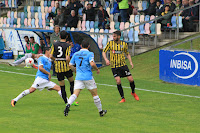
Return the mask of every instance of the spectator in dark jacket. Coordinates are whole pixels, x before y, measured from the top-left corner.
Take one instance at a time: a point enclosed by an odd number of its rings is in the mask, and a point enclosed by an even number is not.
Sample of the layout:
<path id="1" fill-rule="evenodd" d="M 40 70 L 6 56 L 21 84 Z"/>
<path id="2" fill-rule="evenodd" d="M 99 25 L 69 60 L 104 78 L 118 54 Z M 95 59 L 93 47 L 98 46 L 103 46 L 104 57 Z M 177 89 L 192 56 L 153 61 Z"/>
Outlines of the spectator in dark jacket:
<path id="1" fill-rule="evenodd" d="M 163 3 L 162 5 L 160 0 L 158 0 L 156 3 L 156 15 L 159 11 L 160 12 L 161 9 L 162 11 Z"/>
<path id="2" fill-rule="evenodd" d="M 106 10 L 104 10 L 102 5 L 100 5 L 99 8 L 98 12 L 99 24 L 98 26 L 103 28 L 104 30 L 105 28 L 105 24 L 107 23 L 107 19 L 109 19 L 109 16 Z"/>
<path id="3" fill-rule="evenodd" d="M 148 15 L 156 15 L 156 0 L 150 0 L 149 7 L 145 10 L 144 11 L 145 14 Z"/>
<path id="4" fill-rule="evenodd" d="M 186 22 L 185 19 L 188 15 L 189 17 L 189 12 L 190 12 L 188 8 L 187 10 L 183 10 L 180 14 L 181 17 L 182 15 L 183 29 L 184 31 L 188 31 L 187 23 L 184 22 Z M 189 7 L 189 0 L 182 0 L 182 5 L 181 9 L 188 7 Z"/>
<path id="5" fill-rule="evenodd" d="M 83 9 L 83 13 L 87 14 L 86 15 L 86 21 L 95 21 L 95 11 L 93 7 L 92 8 L 92 4 L 88 4 L 86 8 Z"/>
<path id="6" fill-rule="evenodd" d="M 69 11 L 74 10 L 76 15 L 78 15 L 78 11 L 80 7 L 81 9 L 83 6 L 79 1 L 75 0 L 69 0 L 68 2 L 70 3 L 66 6 L 71 10 Z"/>
<path id="7" fill-rule="evenodd" d="M 185 27 L 184 30 L 189 31 L 189 32 L 194 31 L 193 21 L 196 20 L 200 19 L 199 18 L 199 11 L 197 6 L 195 7 L 193 7 L 189 9 L 189 13 L 187 17 L 186 16 L 184 20 L 183 18 L 183 23 Z M 189 6 L 191 6 L 195 4 L 194 0 L 190 0 L 189 2 Z"/>
<path id="8" fill-rule="evenodd" d="M 74 10 L 71 10 L 71 14 L 69 16 L 67 20 L 67 23 L 65 25 L 66 27 L 70 27 L 71 28 L 72 27 L 77 28 L 78 20 L 78 15 L 77 17 Z"/>
<path id="9" fill-rule="evenodd" d="M 57 25 L 59 25 L 59 23 L 61 19 L 61 10 L 59 9 L 58 8 L 57 15 L 54 20 L 54 26 Z"/>
<path id="10" fill-rule="evenodd" d="M 70 9 L 68 8 L 62 7 L 61 10 L 62 13 L 61 16 L 59 23 L 60 28 L 61 27 L 65 26 L 65 25 L 67 22 L 68 17 L 70 14 Z"/>
<path id="11" fill-rule="evenodd" d="M 170 9 L 169 10 L 170 12 L 174 12 L 174 11 L 176 7 L 176 5 L 171 1 L 173 0 L 166 0 L 166 4 L 165 2 L 164 6 L 161 8 L 162 9 L 157 12 L 158 15 L 162 15 L 160 14 L 165 11 L 165 6 L 168 5 L 169 5 Z"/>

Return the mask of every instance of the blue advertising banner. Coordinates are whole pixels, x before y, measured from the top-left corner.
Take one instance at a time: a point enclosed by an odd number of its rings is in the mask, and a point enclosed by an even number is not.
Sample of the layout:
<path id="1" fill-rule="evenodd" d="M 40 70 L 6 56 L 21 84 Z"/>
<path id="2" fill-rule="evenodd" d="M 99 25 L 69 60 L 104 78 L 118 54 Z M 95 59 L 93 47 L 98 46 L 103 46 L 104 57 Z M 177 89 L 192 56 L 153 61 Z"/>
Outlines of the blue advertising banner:
<path id="1" fill-rule="evenodd" d="M 200 60 L 200 53 L 196 52 L 181 51 L 167 50 L 160 50 L 159 53 L 159 57 L 160 75 L 160 79 L 167 82 L 185 84 L 192 85 L 196 85 L 200 86 L 200 76 L 199 72 Z"/>

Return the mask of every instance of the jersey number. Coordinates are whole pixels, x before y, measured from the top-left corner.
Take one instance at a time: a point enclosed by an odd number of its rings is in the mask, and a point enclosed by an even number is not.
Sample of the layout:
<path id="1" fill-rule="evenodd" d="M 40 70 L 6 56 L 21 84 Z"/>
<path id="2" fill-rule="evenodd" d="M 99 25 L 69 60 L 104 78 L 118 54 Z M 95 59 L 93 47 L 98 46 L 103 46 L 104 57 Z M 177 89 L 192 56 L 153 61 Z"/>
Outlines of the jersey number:
<path id="1" fill-rule="evenodd" d="M 58 54 L 57 57 L 61 57 L 63 54 L 62 48 L 63 47 L 59 46 L 58 47 L 59 56 Z"/>
<path id="2" fill-rule="evenodd" d="M 82 65 L 83 57 L 79 57 L 79 59 L 81 59 L 80 65 L 78 66 L 81 66 Z"/>

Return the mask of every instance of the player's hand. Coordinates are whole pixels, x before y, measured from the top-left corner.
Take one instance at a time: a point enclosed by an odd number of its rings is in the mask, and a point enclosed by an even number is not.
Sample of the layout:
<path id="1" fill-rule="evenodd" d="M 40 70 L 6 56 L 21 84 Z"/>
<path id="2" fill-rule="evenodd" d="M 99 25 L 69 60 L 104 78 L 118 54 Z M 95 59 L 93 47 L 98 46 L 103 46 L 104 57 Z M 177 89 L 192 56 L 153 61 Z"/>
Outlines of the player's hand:
<path id="1" fill-rule="evenodd" d="M 133 63 L 130 63 L 131 67 L 132 70 L 134 67 Z"/>
<path id="2" fill-rule="evenodd" d="M 100 72 L 99 68 L 97 71 L 97 74 L 101 73 Z"/>
<path id="3" fill-rule="evenodd" d="M 106 60 L 106 65 L 110 65 L 110 61 L 108 60 Z"/>
<path id="4" fill-rule="evenodd" d="M 49 81 L 51 81 L 51 74 L 49 72 L 48 78 L 49 76 Z"/>

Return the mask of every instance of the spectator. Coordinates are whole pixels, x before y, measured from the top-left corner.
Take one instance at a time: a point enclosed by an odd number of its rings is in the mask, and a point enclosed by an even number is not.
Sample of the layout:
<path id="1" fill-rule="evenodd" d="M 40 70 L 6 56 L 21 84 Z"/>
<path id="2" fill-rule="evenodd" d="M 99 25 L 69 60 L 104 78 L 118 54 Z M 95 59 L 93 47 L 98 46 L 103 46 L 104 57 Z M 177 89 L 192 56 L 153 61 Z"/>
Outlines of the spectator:
<path id="1" fill-rule="evenodd" d="M 119 8 L 120 12 L 121 20 L 123 22 L 127 22 L 128 18 L 128 8 L 129 10 L 128 0 L 120 0 L 122 1 L 118 3 Z"/>
<path id="2" fill-rule="evenodd" d="M 61 10 L 59 9 L 58 8 L 57 15 L 54 20 L 54 26 L 57 25 L 59 25 L 59 22 L 61 22 L 61 16 L 62 18 L 61 14 Z"/>
<path id="3" fill-rule="evenodd" d="M 29 49 L 31 49 L 31 53 L 36 54 L 38 54 L 39 46 L 39 44 L 35 42 L 34 37 L 30 37 L 30 44 L 28 48 Z"/>
<path id="4" fill-rule="evenodd" d="M 156 3 L 156 14 L 158 11 L 159 13 L 162 8 L 163 6 L 163 3 L 162 5 L 160 0 L 158 0 Z"/>
<path id="5" fill-rule="evenodd" d="M 176 0 L 176 6 L 175 10 L 177 10 L 181 9 L 182 5 L 182 4 L 181 0 Z"/>
<path id="6" fill-rule="evenodd" d="M 145 14 L 151 16 L 152 15 L 156 15 L 156 0 L 150 0 L 149 7 L 145 10 L 144 11 Z"/>
<path id="7" fill-rule="evenodd" d="M 129 0 L 128 3 L 129 6 L 128 11 L 128 12 L 129 17 L 132 13 L 133 14 L 134 5 L 133 7 L 132 2 L 132 1 Z"/>
<path id="8" fill-rule="evenodd" d="M 114 0 L 113 7 L 113 12 L 112 10 L 111 14 L 120 13 L 118 5 L 119 4 L 115 1 Z"/>
<path id="9" fill-rule="evenodd" d="M 54 34 L 53 32 L 50 36 L 50 43 L 52 44 L 58 41 L 60 41 L 59 33 L 60 31 L 60 27 L 57 25 L 55 25 L 54 30 Z"/>
<path id="10" fill-rule="evenodd" d="M 188 16 L 184 19 L 183 23 L 185 27 L 185 30 L 190 32 L 194 31 L 193 21 L 196 20 L 200 19 L 199 18 L 199 13 L 198 6 L 194 7 L 193 7 L 189 9 L 189 13 Z M 189 6 L 191 6 L 195 4 L 194 0 L 189 0 Z"/>
<path id="11" fill-rule="evenodd" d="M 188 29 L 187 25 L 184 24 L 188 24 L 183 22 L 185 22 L 185 18 L 190 15 L 189 14 L 190 10 L 188 8 L 187 10 L 183 10 L 180 14 L 181 17 L 182 15 L 183 27 L 184 32 L 185 31 L 189 30 Z M 182 0 L 182 5 L 181 9 L 188 7 L 189 7 L 189 0 Z"/>
<path id="12" fill-rule="evenodd" d="M 28 36 L 24 36 L 24 39 L 26 43 L 26 53 L 31 53 L 31 48 Z"/>
<path id="13" fill-rule="evenodd" d="M 69 0 L 69 4 L 67 6 L 70 10 L 70 11 L 74 10 L 77 17 L 78 13 L 79 8 L 80 8 L 84 7 L 83 6 L 79 1 L 75 0 Z"/>
<path id="14" fill-rule="evenodd" d="M 66 27 L 70 27 L 71 28 L 72 27 L 77 28 L 78 21 L 78 19 L 79 21 L 78 16 L 77 17 L 74 10 L 71 10 L 71 14 L 69 16 L 67 20 L 67 23 L 65 25 Z"/>
<path id="15" fill-rule="evenodd" d="M 55 7 L 56 9 L 54 13 L 56 16 L 58 13 L 59 8 L 60 10 L 60 6 L 59 2 L 57 2 Z"/>
<path id="16" fill-rule="evenodd" d="M 68 17 L 70 14 L 70 10 L 67 6 L 67 8 L 63 7 L 61 9 L 61 17 L 59 23 L 59 24 L 60 27 L 64 27 L 67 22 Z"/>
<path id="17" fill-rule="evenodd" d="M 102 5 L 99 6 L 98 15 L 99 22 L 98 26 L 103 28 L 104 29 L 105 29 L 105 25 L 107 22 L 107 18 L 109 21 L 109 16 L 106 10 L 104 10 Z"/>
<path id="18" fill-rule="evenodd" d="M 83 9 L 83 13 L 87 14 L 86 15 L 86 21 L 95 21 L 95 11 L 93 7 L 92 8 L 92 4 L 89 3 L 86 8 Z"/>
<path id="19" fill-rule="evenodd" d="M 166 24 L 170 23 L 169 24 L 172 22 L 171 21 L 171 15 L 164 17 L 161 21 L 161 23 L 162 27 L 166 26 L 170 26 Z M 161 16 L 164 16 L 172 11 L 170 11 L 170 6 L 168 5 L 165 6 L 165 11 L 161 13 Z"/>
<path id="20" fill-rule="evenodd" d="M 171 1 L 173 0 L 166 0 L 165 5 L 161 8 L 163 9 L 159 10 L 160 11 L 156 13 L 159 15 L 163 12 L 165 11 L 165 6 L 168 5 L 169 5 L 170 9 L 169 8 L 170 12 L 174 12 L 174 11 L 176 7 L 176 5 Z"/>

